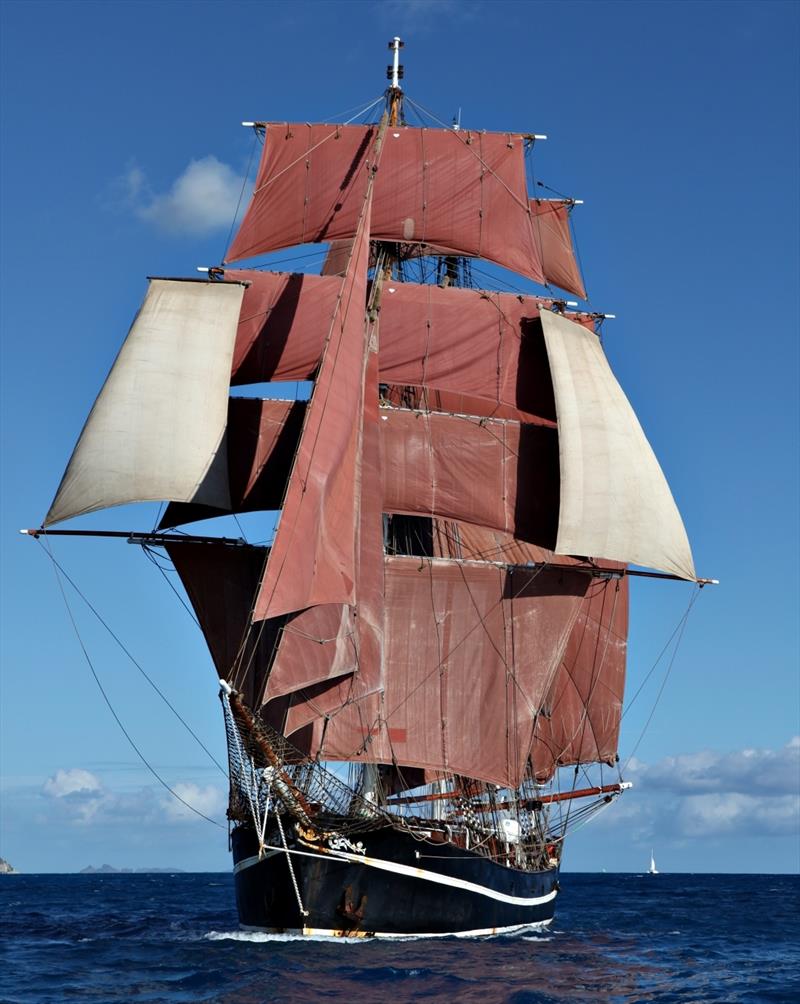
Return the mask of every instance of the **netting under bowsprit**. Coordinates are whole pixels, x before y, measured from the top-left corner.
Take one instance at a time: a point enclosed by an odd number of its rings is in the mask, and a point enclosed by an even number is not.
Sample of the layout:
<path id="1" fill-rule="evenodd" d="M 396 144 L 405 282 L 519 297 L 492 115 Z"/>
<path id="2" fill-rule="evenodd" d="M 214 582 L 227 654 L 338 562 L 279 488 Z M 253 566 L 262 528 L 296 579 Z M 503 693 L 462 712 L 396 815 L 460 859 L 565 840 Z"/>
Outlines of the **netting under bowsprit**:
<path id="1" fill-rule="evenodd" d="M 337 832 L 358 832 L 386 824 L 385 814 L 320 763 L 304 755 L 276 731 L 262 722 L 243 703 L 237 693 L 223 690 L 221 694 L 228 750 L 230 783 L 229 818 L 235 822 L 252 823 L 263 837 L 270 812 L 287 813 L 306 827 L 325 830 L 335 828 Z"/>

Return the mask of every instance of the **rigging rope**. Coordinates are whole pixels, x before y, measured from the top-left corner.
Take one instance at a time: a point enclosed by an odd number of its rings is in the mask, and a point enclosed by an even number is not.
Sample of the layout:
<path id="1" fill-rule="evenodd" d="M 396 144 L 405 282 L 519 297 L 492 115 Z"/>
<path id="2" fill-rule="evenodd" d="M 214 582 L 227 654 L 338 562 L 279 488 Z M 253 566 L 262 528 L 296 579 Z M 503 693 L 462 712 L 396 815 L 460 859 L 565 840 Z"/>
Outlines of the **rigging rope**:
<path id="1" fill-rule="evenodd" d="M 53 555 L 49 546 L 45 549 L 51 559 L 56 580 L 61 594 L 71 623 L 81 649 L 94 679 L 106 704 L 120 729 L 130 745 L 144 765 L 157 781 L 176 799 L 192 812 L 205 820 L 223 829 L 227 828 L 221 823 L 206 815 L 188 802 L 167 783 L 149 762 L 137 745 L 123 724 L 115 710 L 98 676 L 82 638 L 70 606 L 63 584 L 60 573 L 61 569 Z"/>
<path id="2" fill-rule="evenodd" d="M 310 913 L 304 907 L 298 885 L 291 858 L 291 853 L 288 847 L 280 815 L 280 813 L 276 811 L 275 816 L 286 857 L 287 864 L 299 909 L 302 916 L 307 917 Z"/>
<path id="3" fill-rule="evenodd" d="M 341 124 L 333 127 L 333 131 L 318 142 L 309 148 L 301 155 L 272 177 L 258 188 L 254 189 L 253 196 L 257 194 L 273 183 L 284 174 L 308 157 L 315 150 L 331 139 L 337 137 L 339 128 L 351 124 L 359 115 L 367 112 L 376 104 L 383 99 L 383 94 L 381 97 L 372 102 L 363 109 L 362 112 L 357 113 L 348 120 Z"/>
<path id="4" fill-rule="evenodd" d="M 672 670 L 688 619 L 690 613 L 702 587 L 698 585 L 693 592 L 686 610 L 670 640 L 677 634 L 675 645 L 665 674 L 649 716 L 627 760 L 621 769 L 621 773 L 625 771 L 633 758 L 651 722 Z"/>
<path id="5" fill-rule="evenodd" d="M 521 201 L 518 197 L 500 176 L 483 158 L 480 154 L 473 150 L 465 137 L 461 135 L 461 130 L 457 131 L 437 117 L 434 113 L 413 101 L 406 94 L 406 100 L 411 106 L 425 112 L 440 126 L 457 137 L 465 148 L 478 160 L 480 164 L 505 190 L 512 199 L 526 214 L 530 215 L 529 206 Z M 513 135 L 517 136 L 520 134 L 509 131 L 506 135 Z M 463 129 L 465 133 L 476 132 L 475 130 Z M 478 131 L 476 135 L 480 136 L 482 132 Z"/>
<path id="6" fill-rule="evenodd" d="M 225 260 L 227 255 L 234 229 L 251 171 L 255 151 L 258 140 L 258 133 L 256 129 L 253 130 L 253 141 L 249 157 L 246 171 L 244 175 L 241 188 L 231 224 L 223 250 L 221 261 Z"/>
<path id="7" fill-rule="evenodd" d="M 323 243 L 321 247 L 317 246 L 313 249 L 303 253 L 303 254 L 280 258 L 274 258 L 273 255 L 280 254 L 282 250 L 268 252 L 266 256 L 267 260 L 265 261 L 248 267 L 249 270 L 257 271 L 262 270 L 273 270 L 276 266 L 309 259 L 320 258 L 328 254 L 329 247 L 329 243 Z M 267 308 L 266 313 L 273 308 Z M 313 263 L 316 269 L 317 264 Z"/>
<path id="8" fill-rule="evenodd" d="M 699 595 L 699 589 L 692 592 L 689 605 L 687 609 L 679 620 L 663 647 L 652 666 L 642 681 L 636 692 L 627 704 L 620 719 L 622 720 L 631 708 L 657 667 L 676 635 L 682 627 L 691 610 L 694 603 Z"/>
<path id="9" fill-rule="evenodd" d="M 142 549 L 148 558 L 158 569 L 174 594 L 197 627 L 201 627 L 199 621 L 194 613 L 184 600 L 169 578 L 167 574 L 168 569 L 163 566 L 158 559 L 155 551 L 147 545 L 143 544 Z M 174 564 L 172 568 L 174 571 Z"/>
<path id="10" fill-rule="evenodd" d="M 347 124 L 362 115 L 367 113 L 384 100 L 384 95 L 382 94 L 368 105 L 363 107 L 359 105 L 354 106 L 334 114 L 324 116 L 322 119 L 323 122 L 334 122 L 348 114 L 355 112 L 354 116 L 342 124 Z"/>
<path id="11" fill-rule="evenodd" d="M 38 543 L 42 546 L 53 564 L 60 587 L 64 593 L 61 581 L 58 575 L 59 571 L 107 632 L 177 719 L 217 767 L 223 775 L 227 776 L 226 771 L 204 744 L 153 680 L 138 662 L 69 575 L 55 558 L 49 540 L 45 549 L 40 540 L 36 538 Z"/>

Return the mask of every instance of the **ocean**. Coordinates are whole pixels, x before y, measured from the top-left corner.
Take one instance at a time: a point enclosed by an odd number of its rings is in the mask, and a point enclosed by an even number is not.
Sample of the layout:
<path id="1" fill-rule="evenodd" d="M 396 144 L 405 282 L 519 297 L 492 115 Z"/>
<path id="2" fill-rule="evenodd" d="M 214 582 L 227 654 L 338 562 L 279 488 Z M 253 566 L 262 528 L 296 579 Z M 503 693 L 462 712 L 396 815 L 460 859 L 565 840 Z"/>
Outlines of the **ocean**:
<path id="1" fill-rule="evenodd" d="M 4 961 L 0 967 L 0 1000 L 5 1004 L 63 1004 L 67 1002 L 173 1002 L 243 1004 L 344 1001 L 389 1004 L 417 1001 L 456 1004 L 555 1004 L 559 1002 L 800 1002 L 800 878 L 793 876 L 563 874 L 556 918 L 549 931 L 488 938 L 335 942 L 238 932 L 231 875 L 207 874 L 33 875 L 0 876 Z"/>

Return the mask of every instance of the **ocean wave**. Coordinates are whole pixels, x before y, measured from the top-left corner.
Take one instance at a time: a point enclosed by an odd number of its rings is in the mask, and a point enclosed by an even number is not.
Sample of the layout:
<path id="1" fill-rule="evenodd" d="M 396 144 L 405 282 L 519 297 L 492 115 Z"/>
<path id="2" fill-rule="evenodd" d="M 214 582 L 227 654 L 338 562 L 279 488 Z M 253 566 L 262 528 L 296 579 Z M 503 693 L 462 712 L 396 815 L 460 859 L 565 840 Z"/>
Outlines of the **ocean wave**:
<path id="1" fill-rule="evenodd" d="M 319 942 L 328 944 L 332 942 L 353 944 L 364 943 L 366 939 L 362 937 L 336 937 L 321 935 L 304 935 L 297 933 L 276 933 L 233 930 L 235 931 L 209 931 L 202 936 L 204 940 L 213 941 L 224 941 L 228 940 L 255 943 L 288 942 Z"/>

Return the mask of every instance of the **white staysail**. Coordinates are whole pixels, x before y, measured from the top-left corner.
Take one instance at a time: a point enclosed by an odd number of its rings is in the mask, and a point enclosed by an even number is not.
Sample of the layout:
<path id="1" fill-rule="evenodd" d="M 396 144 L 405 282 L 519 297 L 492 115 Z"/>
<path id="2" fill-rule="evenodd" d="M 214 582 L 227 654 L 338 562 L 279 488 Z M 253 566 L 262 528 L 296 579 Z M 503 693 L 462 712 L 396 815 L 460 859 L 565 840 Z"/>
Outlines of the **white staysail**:
<path id="1" fill-rule="evenodd" d="M 133 501 L 191 501 L 224 508 L 230 507 L 227 462 L 224 450 L 231 362 L 244 286 L 239 283 L 203 282 L 153 279 L 142 306 L 88 418 L 44 524 L 48 525 L 92 511 Z"/>
<path id="2" fill-rule="evenodd" d="M 551 311 L 542 310 L 541 318 L 554 389 L 559 433 L 560 480 L 560 508 L 556 552 L 605 558 L 646 566 L 692 580 L 696 578 L 690 547 L 683 523 L 663 473 L 632 408 L 612 372 L 596 335 L 582 326 Z"/>

